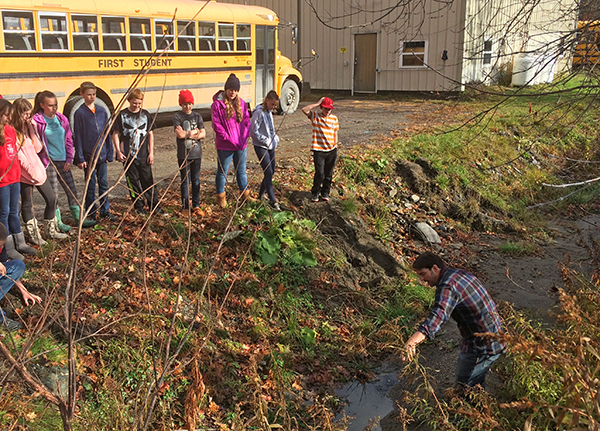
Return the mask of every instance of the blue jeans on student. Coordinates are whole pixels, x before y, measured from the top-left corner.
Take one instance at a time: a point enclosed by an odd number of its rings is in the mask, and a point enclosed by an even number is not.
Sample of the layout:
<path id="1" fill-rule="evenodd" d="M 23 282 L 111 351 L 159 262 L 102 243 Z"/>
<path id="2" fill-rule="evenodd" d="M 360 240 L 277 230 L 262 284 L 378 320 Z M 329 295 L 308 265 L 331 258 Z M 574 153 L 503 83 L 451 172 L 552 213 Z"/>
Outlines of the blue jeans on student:
<path id="1" fill-rule="evenodd" d="M 94 170 L 91 170 L 89 166 L 85 169 L 86 180 L 89 175 L 89 182 L 85 199 L 85 206 L 86 210 L 91 207 L 89 215 L 90 218 L 95 218 L 97 209 L 95 193 L 96 187 L 96 183 L 98 183 L 98 195 L 101 196 L 108 191 L 108 185 L 107 162 L 105 161 L 101 163 L 98 162 Z M 110 209 L 110 205 L 108 199 L 108 195 L 104 195 L 100 200 L 100 215 L 104 216 L 108 214 Z"/>
<path id="2" fill-rule="evenodd" d="M 270 201 L 274 203 L 276 202 L 272 183 L 272 179 L 275 171 L 275 149 L 269 150 L 265 148 L 254 145 L 254 149 L 259 161 L 264 174 L 264 177 L 261 183 L 259 194 L 259 198 L 265 193 L 267 193 Z"/>
<path id="3" fill-rule="evenodd" d="M 225 189 L 226 178 L 232 159 L 234 164 L 234 169 L 236 172 L 236 180 L 240 191 L 245 190 L 247 186 L 246 163 L 247 158 L 246 147 L 242 150 L 235 151 L 217 150 L 218 159 L 218 163 L 215 182 L 216 182 L 216 190 L 217 194 L 224 193 Z"/>
<path id="4" fill-rule="evenodd" d="M 14 281 L 19 280 L 23 276 L 26 267 L 24 262 L 20 260 L 11 260 L 3 263 L 6 269 L 6 275 L 0 277 L 0 300 L 4 297 L 14 285 Z M 0 309 L 0 321 L 4 315 L 5 316 L 4 310 Z"/>
<path id="5" fill-rule="evenodd" d="M 485 379 L 489 369 L 495 361 L 499 358 L 500 354 L 492 355 L 478 353 L 474 351 L 467 351 L 459 354 L 454 385 L 455 388 L 461 387 L 473 387 L 480 384 L 485 389 Z"/>
<path id="6" fill-rule="evenodd" d="M 182 209 L 189 209 L 189 185 L 191 182 L 192 196 L 192 208 L 196 208 L 200 206 L 200 181 L 201 159 L 189 159 L 185 160 L 177 160 L 180 168 L 181 185 L 180 188 L 182 204 Z"/>
<path id="7" fill-rule="evenodd" d="M 0 187 L 0 221 L 8 230 L 9 234 L 17 234 L 21 232 L 21 227 L 19 217 L 20 186 L 20 181 L 16 183 L 10 184 Z"/>

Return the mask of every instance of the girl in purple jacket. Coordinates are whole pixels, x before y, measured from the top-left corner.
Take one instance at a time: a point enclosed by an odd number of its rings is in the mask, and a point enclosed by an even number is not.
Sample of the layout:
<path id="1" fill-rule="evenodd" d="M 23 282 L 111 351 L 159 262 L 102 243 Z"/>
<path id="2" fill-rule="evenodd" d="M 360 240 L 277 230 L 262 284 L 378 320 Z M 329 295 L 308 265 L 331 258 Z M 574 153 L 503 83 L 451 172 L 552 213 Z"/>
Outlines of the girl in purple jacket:
<path id="1" fill-rule="evenodd" d="M 217 204 L 224 208 L 226 204 L 225 188 L 226 178 L 232 159 L 233 159 L 237 183 L 244 199 L 250 199 L 247 187 L 246 164 L 246 151 L 247 143 L 250 133 L 250 123 L 248 110 L 246 104 L 239 96 L 240 80 L 232 73 L 226 81 L 224 88 L 214 95 L 211 109 L 212 117 L 212 125 L 215 132 L 215 142 L 218 158 L 218 163 L 216 175 L 216 182 Z"/>
<path id="2" fill-rule="evenodd" d="M 46 90 L 36 93 L 32 119 L 36 126 L 39 136 L 44 144 L 46 151 L 38 154 L 47 170 L 47 175 L 57 197 L 59 182 L 67 197 L 69 206 L 72 211 L 80 207 L 78 200 L 76 187 L 71 171 L 74 155 L 73 135 L 67 118 L 58 111 L 57 99 L 54 93 Z M 56 212 L 57 228 L 64 233 L 70 231 L 71 227 L 63 223 L 61 217 L 60 210 L 57 206 Z M 85 220 L 84 227 L 94 226 L 96 222 Z"/>

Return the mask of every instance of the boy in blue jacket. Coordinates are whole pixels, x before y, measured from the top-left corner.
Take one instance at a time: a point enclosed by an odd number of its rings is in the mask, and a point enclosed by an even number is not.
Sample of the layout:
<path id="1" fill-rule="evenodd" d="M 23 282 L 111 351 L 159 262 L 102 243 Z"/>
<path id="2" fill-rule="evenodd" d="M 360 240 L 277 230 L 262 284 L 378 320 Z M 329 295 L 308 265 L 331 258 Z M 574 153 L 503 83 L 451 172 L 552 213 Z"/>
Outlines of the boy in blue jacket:
<path id="1" fill-rule="evenodd" d="M 104 130 L 110 118 L 109 113 L 101 106 L 95 104 L 97 89 L 93 82 L 83 82 L 80 86 L 80 94 L 85 102 L 77 110 L 74 115 L 74 128 L 75 162 L 79 168 L 85 170 L 86 180 L 89 176 L 89 182 L 85 199 L 85 206 L 86 210 L 91 207 L 90 217 L 100 219 L 105 218 L 111 221 L 119 221 L 118 217 L 110 213 L 110 206 L 108 198 L 108 183 L 107 162 L 113 162 L 113 148 L 108 131 Z M 95 193 L 97 181 L 100 203 L 99 213 L 96 217 L 97 208 Z M 105 132 L 104 141 L 99 141 Z"/>

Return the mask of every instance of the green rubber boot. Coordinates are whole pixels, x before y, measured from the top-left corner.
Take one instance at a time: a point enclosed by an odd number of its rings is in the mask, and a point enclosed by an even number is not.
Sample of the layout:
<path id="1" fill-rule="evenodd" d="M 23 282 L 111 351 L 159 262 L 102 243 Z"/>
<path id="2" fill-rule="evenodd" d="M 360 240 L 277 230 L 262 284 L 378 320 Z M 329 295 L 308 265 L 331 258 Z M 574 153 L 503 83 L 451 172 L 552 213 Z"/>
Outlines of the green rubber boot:
<path id="1" fill-rule="evenodd" d="M 78 223 L 80 219 L 81 214 L 81 210 L 79 206 L 77 205 L 71 205 L 70 207 L 69 205 L 70 212 L 72 216 L 76 221 Z M 97 220 L 85 219 L 82 224 L 82 228 L 87 228 L 95 226 L 97 224 Z"/>
<path id="2" fill-rule="evenodd" d="M 69 232 L 72 228 L 62 222 L 60 210 L 58 207 L 55 211 L 56 218 L 57 222 L 57 227 L 59 231 L 64 232 Z"/>

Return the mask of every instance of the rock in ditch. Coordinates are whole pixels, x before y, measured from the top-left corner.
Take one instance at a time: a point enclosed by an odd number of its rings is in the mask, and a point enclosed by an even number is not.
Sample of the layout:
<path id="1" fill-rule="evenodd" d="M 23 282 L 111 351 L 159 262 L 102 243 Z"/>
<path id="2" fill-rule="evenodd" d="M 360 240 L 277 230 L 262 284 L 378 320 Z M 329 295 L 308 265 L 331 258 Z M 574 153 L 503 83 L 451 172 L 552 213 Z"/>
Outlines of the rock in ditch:
<path id="1" fill-rule="evenodd" d="M 426 242 L 430 244 L 437 244 L 441 243 L 441 239 L 435 230 L 428 224 L 424 222 L 416 222 L 413 226 L 415 232 L 419 238 Z"/>

